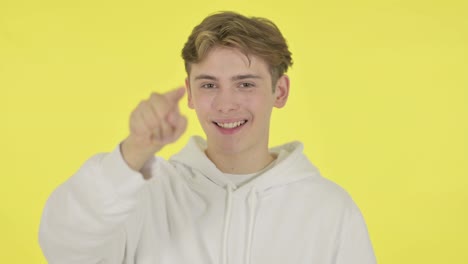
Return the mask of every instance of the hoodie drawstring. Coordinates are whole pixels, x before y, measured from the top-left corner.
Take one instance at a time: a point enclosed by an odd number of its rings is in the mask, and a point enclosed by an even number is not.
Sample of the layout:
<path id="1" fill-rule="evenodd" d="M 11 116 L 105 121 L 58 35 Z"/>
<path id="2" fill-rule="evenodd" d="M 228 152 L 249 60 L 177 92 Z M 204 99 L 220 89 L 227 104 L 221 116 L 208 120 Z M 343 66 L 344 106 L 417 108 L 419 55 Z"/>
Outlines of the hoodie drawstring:
<path id="1" fill-rule="evenodd" d="M 231 185 L 227 185 L 226 206 L 224 220 L 223 242 L 222 247 L 222 262 L 223 264 L 227 264 L 227 253 L 229 226 L 230 226 L 231 216 L 232 198 L 232 194 L 233 186 Z"/>
<path id="2" fill-rule="evenodd" d="M 252 188 L 249 195 L 248 199 L 248 203 L 250 211 L 249 214 L 248 229 L 246 241 L 244 250 L 245 254 L 244 264 L 250 264 L 251 260 L 251 251 L 253 236 L 256 214 L 257 198 L 257 194 L 255 188 Z M 234 187 L 231 185 L 227 185 L 226 204 L 225 214 L 224 219 L 223 242 L 222 247 L 222 264 L 228 264 L 228 257 L 227 253 L 228 245 L 228 237 L 230 225 L 231 218 L 232 200 L 232 194 Z"/>
<path id="3" fill-rule="evenodd" d="M 256 214 L 257 198 L 257 196 L 255 188 L 252 188 L 248 198 L 249 209 L 250 209 L 249 215 L 250 217 L 248 225 L 248 229 L 247 242 L 245 248 L 245 264 L 250 264 L 251 258 L 251 251 L 253 236 L 254 227 Z"/>

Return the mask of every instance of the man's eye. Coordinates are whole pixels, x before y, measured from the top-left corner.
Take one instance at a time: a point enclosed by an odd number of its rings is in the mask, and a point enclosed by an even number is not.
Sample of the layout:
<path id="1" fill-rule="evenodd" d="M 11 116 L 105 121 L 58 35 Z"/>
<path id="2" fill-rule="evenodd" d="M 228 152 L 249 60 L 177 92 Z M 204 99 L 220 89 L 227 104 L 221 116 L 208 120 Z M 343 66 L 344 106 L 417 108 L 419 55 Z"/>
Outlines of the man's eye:
<path id="1" fill-rule="evenodd" d="M 202 88 L 213 88 L 216 86 L 214 84 L 210 83 L 208 84 L 204 84 L 203 83 Z"/>
<path id="2" fill-rule="evenodd" d="M 248 88 L 256 86 L 255 85 L 251 83 L 241 83 L 240 86 L 242 88 Z"/>

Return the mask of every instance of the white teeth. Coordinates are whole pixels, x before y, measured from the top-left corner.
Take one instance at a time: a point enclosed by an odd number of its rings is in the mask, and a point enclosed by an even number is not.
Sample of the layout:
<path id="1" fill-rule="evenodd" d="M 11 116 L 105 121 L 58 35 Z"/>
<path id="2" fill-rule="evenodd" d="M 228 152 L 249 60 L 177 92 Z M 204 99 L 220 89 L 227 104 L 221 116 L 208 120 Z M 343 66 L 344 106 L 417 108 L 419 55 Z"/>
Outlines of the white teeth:
<path id="1" fill-rule="evenodd" d="M 222 123 L 216 122 L 217 125 L 223 128 L 234 128 L 244 124 L 247 121 L 245 120 L 241 121 L 240 121 L 229 123 Z"/>

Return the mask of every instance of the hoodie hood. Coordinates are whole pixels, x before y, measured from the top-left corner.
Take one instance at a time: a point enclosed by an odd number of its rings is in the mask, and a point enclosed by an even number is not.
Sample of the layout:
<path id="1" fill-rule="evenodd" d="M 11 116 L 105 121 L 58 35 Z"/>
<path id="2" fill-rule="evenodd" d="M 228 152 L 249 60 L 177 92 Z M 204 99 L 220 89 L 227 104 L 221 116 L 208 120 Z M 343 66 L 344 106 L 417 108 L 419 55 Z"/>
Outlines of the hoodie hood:
<path id="1" fill-rule="evenodd" d="M 200 137 L 196 136 L 191 138 L 186 146 L 177 154 L 172 157 L 171 161 L 175 163 L 180 163 L 198 174 L 202 175 L 221 188 L 225 194 L 225 204 L 222 242 L 220 263 L 224 264 L 228 264 L 228 248 L 232 217 L 233 199 L 234 195 L 245 197 L 249 210 L 248 214 L 246 242 L 244 245 L 244 264 L 251 264 L 251 258 L 252 246 L 258 209 L 262 199 L 267 196 L 268 192 L 283 188 L 290 184 L 319 176 L 318 170 L 312 165 L 303 153 L 303 145 L 299 142 L 292 142 L 270 149 L 270 153 L 276 154 L 277 158 L 274 162 L 273 166 L 250 181 L 238 188 L 224 175 L 206 155 L 205 151 L 207 147 L 206 141 Z"/>
<path id="2" fill-rule="evenodd" d="M 171 157 L 171 162 L 175 163 L 179 163 L 192 170 L 195 174 L 202 175 L 215 184 L 225 193 L 225 205 L 223 231 L 220 256 L 221 256 L 219 263 L 227 264 L 228 260 L 228 248 L 232 218 L 233 198 L 234 195 L 245 197 L 248 209 L 247 232 L 246 239 L 244 245 L 244 264 L 251 264 L 251 259 L 252 247 L 259 204 L 261 204 L 261 200 L 266 197 L 268 192 L 283 188 L 293 183 L 303 180 L 319 177 L 318 171 L 309 161 L 303 153 L 303 145 L 299 142 L 292 142 L 270 149 L 270 153 L 276 154 L 277 158 L 274 162 L 273 166 L 250 181 L 238 188 L 226 177 L 206 155 L 205 151 L 207 147 L 206 141 L 200 137 L 196 136 L 191 138 L 186 146 L 177 154 Z"/>
<path id="3" fill-rule="evenodd" d="M 250 191 L 254 186 L 257 192 L 262 192 L 280 187 L 311 177 L 319 177 L 319 171 L 308 159 L 303 153 L 303 144 L 297 141 L 294 141 L 280 146 L 274 147 L 270 149 L 270 153 L 274 154 L 278 157 L 273 167 L 272 167 L 251 181 L 235 190 L 240 192 L 245 191 Z M 202 138 L 198 136 L 190 137 L 188 144 L 177 154 L 171 157 L 170 161 L 180 163 L 199 172 L 224 190 L 228 185 L 233 185 L 206 155 L 205 151 L 207 147 L 206 141 Z"/>

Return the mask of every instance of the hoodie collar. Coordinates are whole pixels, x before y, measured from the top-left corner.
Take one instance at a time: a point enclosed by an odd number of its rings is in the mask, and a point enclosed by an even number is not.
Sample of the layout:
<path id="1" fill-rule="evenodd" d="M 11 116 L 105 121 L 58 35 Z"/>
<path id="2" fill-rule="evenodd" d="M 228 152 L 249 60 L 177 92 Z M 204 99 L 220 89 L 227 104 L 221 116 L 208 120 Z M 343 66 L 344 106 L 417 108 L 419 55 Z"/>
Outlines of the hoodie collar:
<path id="1" fill-rule="evenodd" d="M 315 177 L 319 175 L 317 168 L 311 163 L 303 153 L 303 144 L 297 141 L 293 141 L 270 149 L 270 152 L 279 156 L 279 152 L 285 152 L 280 160 L 275 160 L 276 164 L 271 168 L 253 180 L 242 186 L 237 191 L 244 189 L 247 191 L 254 187 L 259 193 L 276 187 L 280 187 L 303 179 L 309 177 Z M 202 138 L 198 136 L 194 136 L 189 139 L 188 144 L 178 153 L 170 158 L 171 161 L 181 163 L 191 168 L 198 171 L 217 185 L 224 189 L 231 183 L 209 158 L 206 156 L 205 151 L 207 147 L 206 141 Z"/>

